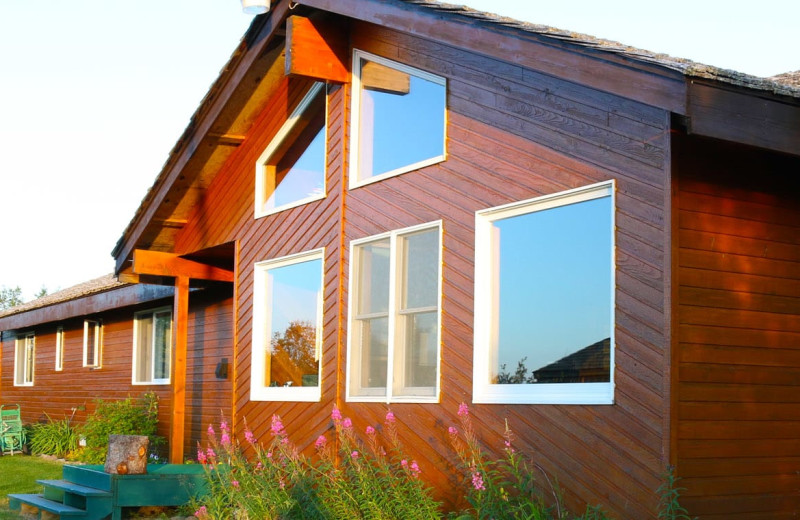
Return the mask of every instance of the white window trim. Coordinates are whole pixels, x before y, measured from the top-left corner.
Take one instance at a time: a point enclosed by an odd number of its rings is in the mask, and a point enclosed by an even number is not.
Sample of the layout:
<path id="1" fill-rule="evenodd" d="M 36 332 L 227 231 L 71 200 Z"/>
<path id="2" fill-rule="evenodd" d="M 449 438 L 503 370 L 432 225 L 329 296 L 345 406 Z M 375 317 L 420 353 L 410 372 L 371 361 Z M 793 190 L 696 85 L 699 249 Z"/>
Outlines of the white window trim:
<path id="1" fill-rule="evenodd" d="M 259 262 L 254 267 L 253 310 L 251 361 L 250 401 L 272 401 L 317 402 L 321 400 L 322 377 L 322 355 L 324 292 L 324 248 L 317 249 Z M 288 387 L 269 387 L 262 384 L 266 377 L 265 371 L 266 353 L 271 338 L 266 317 L 269 306 L 266 292 L 267 270 L 313 260 L 320 260 L 322 266 L 320 274 L 320 294 L 317 305 L 317 321 L 316 348 L 320 355 L 318 385 L 305 387 L 294 386 Z"/>
<path id="2" fill-rule="evenodd" d="M 359 179 L 359 156 L 361 104 L 360 100 L 361 86 L 361 62 L 362 58 L 441 85 L 445 88 L 445 100 L 447 83 L 445 78 L 421 70 L 362 50 L 354 49 L 353 53 L 351 101 L 351 109 L 349 173 L 349 189 L 353 189 L 444 161 L 446 157 L 446 150 L 440 155 L 364 179 Z M 446 148 L 447 134 L 447 111 L 445 108 L 444 119 L 444 132 L 443 140 Z"/>
<path id="3" fill-rule="evenodd" d="M 96 368 L 101 368 L 102 366 L 103 322 L 98 319 L 94 320 L 90 319 L 86 319 L 84 322 L 83 358 L 83 367 Z M 95 353 L 95 364 L 88 364 L 89 329 L 90 324 L 96 324 L 97 328 L 97 332 L 92 339 L 94 343 Z"/>
<path id="4" fill-rule="evenodd" d="M 15 341 L 14 372 L 14 387 L 30 387 L 34 386 L 35 376 L 35 333 L 26 333 L 18 337 Z M 33 352 L 31 381 L 25 381 L 24 374 L 27 363 L 27 342 L 28 338 L 33 338 Z M 19 377 L 22 373 L 22 378 Z"/>
<path id="5" fill-rule="evenodd" d="M 55 361 L 55 371 L 63 371 L 64 348 L 65 334 L 63 326 L 58 326 L 56 330 L 56 338 Z"/>
<path id="6" fill-rule="evenodd" d="M 475 276 L 473 398 L 473 403 L 520 404 L 580 404 L 591 405 L 614 404 L 615 342 L 614 318 L 615 304 L 615 213 L 616 209 L 614 180 L 487 209 L 476 212 L 475 229 Z M 491 242 L 492 224 L 496 220 L 604 197 L 611 197 L 611 276 L 610 349 L 610 381 L 601 383 L 548 383 L 526 384 L 490 384 L 491 335 L 491 317 L 495 311 L 492 307 L 493 276 L 494 254 L 488 246 Z"/>
<path id="7" fill-rule="evenodd" d="M 350 241 L 350 263 L 348 287 L 348 311 L 347 360 L 346 367 L 346 402 L 418 403 L 438 403 L 440 399 L 441 381 L 441 359 L 442 355 L 441 332 L 442 304 L 442 267 L 443 233 L 442 220 L 418 225 Z M 398 253 L 396 243 L 399 236 L 421 231 L 430 230 L 438 227 L 439 235 L 439 250 L 438 258 L 439 274 L 437 288 L 438 301 L 436 342 L 438 350 L 436 364 L 436 381 L 433 396 L 393 396 L 395 339 L 397 338 L 396 321 L 398 301 L 397 290 Z M 356 311 L 354 307 L 356 286 L 355 261 L 355 251 L 357 246 L 390 237 L 390 264 L 388 324 L 389 346 L 388 344 L 387 378 L 385 395 L 351 395 L 351 379 L 352 375 L 351 364 L 355 357 L 360 357 L 360 353 L 355 352 L 356 348 L 353 344 L 352 333 Z"/>
<path id="8" fill-rule="evenodd" d="M 170 311 L 170 336 L 168 340 L 170 345 L 170 368 L 169 372 L 171 375 L 172 367 L 172 362 L 171 357 L 173 345 L 172 329 L 174 324 L 172 320 L 172 307 L 167 306 L 145 311 L 137 312 L 134 315 L 133 345 L 132 372 L 132 385 L 170 385 L 170 377 L 157 379 L 153 379 L 150 381 L 136 381 L 137 362 L 139 358 L 138 343 L 139 325 L 138 323 L 141 316 L 150 316 L 155 320 L 155 314 Z M 152 356 L 152 363 L 155 364 L 155 356 Z M 151 373 L 155 373 L 154 367 L 151 367 Z"/>
<path id="9" fill-rule="evenodd" d="M 259 157 L 256 163 L 255 196 L 255 215 L 256 219 L 277 213 L 318 200 L 325 199 L 327 191 L 327 131 L 328 125 L 327 98 L 325 112 L 325 143 L 323 181 L 322 194 L 314 195 L 273 208 L 266 209 L 265 206 L 268 199 L 265 195 L 265 177 L 267 173 L 267 164 L 302 117 L 303 114 L 313 100 L 325 86 L 325 83 L 315 82 L 279 130 Z"/>

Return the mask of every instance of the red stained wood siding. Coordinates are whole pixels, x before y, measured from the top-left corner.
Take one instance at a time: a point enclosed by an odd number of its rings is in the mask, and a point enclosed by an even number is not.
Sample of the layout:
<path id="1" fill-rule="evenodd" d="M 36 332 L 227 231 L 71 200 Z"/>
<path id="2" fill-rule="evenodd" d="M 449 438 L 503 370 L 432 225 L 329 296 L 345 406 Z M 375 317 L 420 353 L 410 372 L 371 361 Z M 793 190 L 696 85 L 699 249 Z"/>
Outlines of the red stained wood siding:
<path id="1" fill-rule="evenodd" d="M 23 330 L 35 332 L 36 342 L 34 387 L 14 387 L 13 381 L 15 343 L 8 332 L 4 333 L 2 349 L 2 378 L 0 382 L 2 404 L 13 403 L 21 406 L 24 423 L 31 423 L 46 420 L 48 415 L 55 420 L 74 415 L 74 424 L 81 424 L 94 409 L 95 399 L 112 400 L 130 397 L 137 398 L 147 391 L 154 391 L 159 397 L 159 434 L 167 438 L 169 432 L 171 389 L 169 385 L 132 385 L 133 318 L 135 312 L 172 305 L 172 298 L 141 305 L 95 314 L 86 318 L 103 320 L 102 368 L 93 369 L 82 366 L 83 340 L 83 316 Z M 216 364 L 224 357 L 231 358 L 230 349 L 233 328 L 231 295 L 229 290 L 192 293 L 190 300 L 189 331 L 189 355 L 187 361 L 187 392 L 191 396 L 186 404 L 186 453 L 190 453 L 197 442 L 205 439 L 205 428 L 213 421 L 217 421 L 221 410 L 227 413 L 231 408 L 231 376 L 223 380 L 215 377 Z M 65 335 L 63 371 L 55 371 L 56 328 L 63 326 Z"/>
<path id="2" fill-rule="evenodd" d="M 800 160 L 712 141 L 682 137 L 675 148 L 678 183 L 675 232 L 677 239 L 677 369 L 675 438 L 678 470 L 684 490 L 683 504 L 700 519 L 770 518 L 793 518 L 800 509 L 800 420 L 800 220 Z"/>

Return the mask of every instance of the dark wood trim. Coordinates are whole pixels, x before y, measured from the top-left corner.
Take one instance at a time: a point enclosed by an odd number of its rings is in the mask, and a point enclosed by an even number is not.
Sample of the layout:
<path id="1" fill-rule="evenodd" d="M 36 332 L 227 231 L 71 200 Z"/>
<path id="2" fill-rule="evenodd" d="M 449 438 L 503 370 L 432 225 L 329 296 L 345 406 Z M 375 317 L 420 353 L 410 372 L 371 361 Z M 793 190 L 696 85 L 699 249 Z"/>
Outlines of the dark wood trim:
<path id="1" fill-rule="evenodd" d="M 690 80 L 687 101 L 690 133 L 736 142 L 794 155 L 800 155 L 800 103 L 791 104 L 756 95 L 752 91 L 694 80 Z"/>

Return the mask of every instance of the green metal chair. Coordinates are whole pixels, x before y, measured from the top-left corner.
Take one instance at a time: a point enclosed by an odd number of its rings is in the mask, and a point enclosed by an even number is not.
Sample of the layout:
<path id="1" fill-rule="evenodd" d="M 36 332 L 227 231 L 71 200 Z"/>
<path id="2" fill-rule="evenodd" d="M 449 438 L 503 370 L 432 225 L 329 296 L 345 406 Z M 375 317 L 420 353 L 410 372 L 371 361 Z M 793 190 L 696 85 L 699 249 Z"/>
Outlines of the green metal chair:
<path id="1" fill-rule="evenodd" d="M 12 455 L 16 452 L 22 452 L 26 439 L 25 431 L 22 424 L 19 405 L 4 405 L 0 407 L 0 447 L 3 455 L 8 454 Z"/>

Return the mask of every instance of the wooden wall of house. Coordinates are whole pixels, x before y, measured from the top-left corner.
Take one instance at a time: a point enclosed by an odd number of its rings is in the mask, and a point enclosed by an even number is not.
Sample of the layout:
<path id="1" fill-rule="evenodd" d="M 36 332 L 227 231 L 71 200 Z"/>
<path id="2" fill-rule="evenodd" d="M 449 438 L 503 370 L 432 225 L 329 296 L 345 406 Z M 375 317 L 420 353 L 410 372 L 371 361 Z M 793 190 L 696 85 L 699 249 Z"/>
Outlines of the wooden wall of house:
<path id="1" fill-rule="evenodd" d="M 800 160 L 685 136 L 677 141 L 674 161 L 678 172 L 675 227 L 678 267 L 675 280 L 677 289 L 676 414 L 677 470 L 685 489 L 683 502 L 692 515 L 704 519 L 770 519 L 795 518 L 800 505 L 800 293 Z"/>
<path id="2" fill-rule="evenodd" d="M 46 420 L 48 415 L 54 420 L 72 416 L 74 424 L 81 424 L 95 408 L 97 398 L 109 400 L 139 397 L 151 390 L 159 396 L 159 434 L 168 439 L 170 417 L 171 385 L 132 385 L 133 318 L 135 312 L 172 305 L 171 299 L 85 317 L 92 319 L 101 319 L 103 323 L 102 367 L 95 369 L 83 367 L 83 317 L 42 325 L 22 332 L 35 332 L 35 362 L 34 385 L 30 387 L 14 387 L 14 362 L 15 342 L 5 334 L 2 349 L 2 404 L 20 404 L 24 423 L 33 423 Z M 205 438 L 205 428 L 224 411 L 230 411 L 232 378 L 224 380 L 215 378 L 215 367 L 222 357 L 231 357 L 232 315 L 232 299 L 229 290 L 192 294 L 190 304 L 189 347 L 187 389 L 194 397 L 187 405 L 187 451 Z M 55 371 L 56 330 L 61 325 L 65 330 L 63 371 Z"/>
<path id="3" fill-rule="evenodd" d="M 280 414 L 292 438 L 305 447 L 331 428 L 329 413 L 336 402 L 360 429 L 381 423 L 388 407 L 382 403 L 344 403 L 348 253 L 350 240 L 441 218 L 444 228 L 442 394 L 440 404 L 392 404 L 404 443 L 444 499 L 453 502 L 452 485 L 458 481 L 447 439 L 447 426 L 456 423 L 459 402 L 471 403 L 472 384 L 474 211 L 615 178 L 617 183 L 616 364 L 615 404 L 609 406 L 473 405 L 474 424 L 489 447 L 500 447 L 505 418 L 515 433 L 517 445 L 561 484 L 567 503 L 577 511 L 586 503 L 599 503 L 618 518 L 654 518 L 656 493 L 666 463 L 669 380 L 664 378 L 668 359 L 665 266 L 668 224 L 669 119 L 664 112 L 512 65 L 378 27 L 354 23 L 352 46 L 446 77 L 448 84 L 448 157 L 446 162 L 352 190 L 346 189 L 349 86 L 329 88 L 327 198 L 255 221 L 253 209 L 255 162 L 286 117 L 303 86 L 302 81 L 285 81 L 258 122 L 216 177 L 175 245 L 178 254 L 229 241 L 238 242 L 236 290 L 238 294 L 234 404 L 239 429 L 244 418 L 259 438 L 268 438 L 271 414 Z M 255 402 L 249 401 L 253 268 L 255 262 L 325 246 L 325 282 L 322 399 L 321 403 Z"/>

